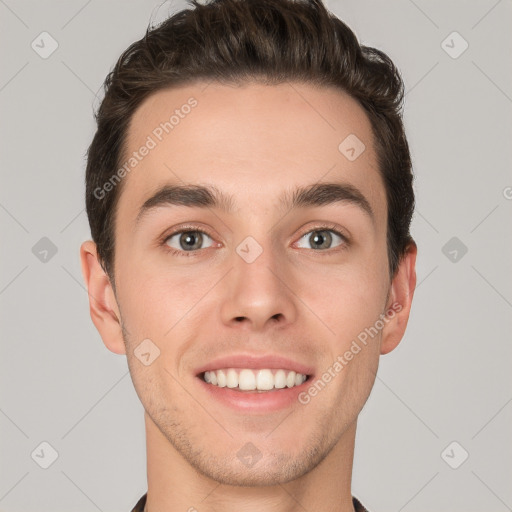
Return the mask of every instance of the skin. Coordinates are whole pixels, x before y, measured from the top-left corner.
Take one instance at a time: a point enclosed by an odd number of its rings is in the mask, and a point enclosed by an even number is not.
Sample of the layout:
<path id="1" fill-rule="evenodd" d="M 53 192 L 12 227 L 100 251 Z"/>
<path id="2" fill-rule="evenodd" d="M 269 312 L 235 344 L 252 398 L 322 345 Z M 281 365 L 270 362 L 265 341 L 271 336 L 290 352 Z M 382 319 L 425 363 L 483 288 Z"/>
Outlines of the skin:
<path id="1" fill-rule="evenodd" d="M 115 224 L 115 291 L 98 261 L 95 244 L 88 240 L 81 245 L 82 272 L 89 291 L 91 317 L 109 351 L 126 355 L 135 389 L 146 411 L 148 494 L 146 510 L 255 511 L 290 511 L 299 510 L 352 511 L 351 480 L 357 418 L 371 391 L 380 357 L 396 348 L 406 330 L 415 284 L 416 246 L 412 243 L 392 280 L 389 275 L 386 242 L 387 210 L 385 190 L 378 170 L 370 123 L 360 104 L 338 90 L 295 83 L 269 86 L 253 83 L 240 87 L 200 83 L 154 93 L 135 111 L 128 134 L 128 153 L 135 151 L 167 116 L 193 96 L 199 104 L 125 177 Z M 199 383 L 193 370 L 215 357 L 236 353 L 277 354 L 314 366 L 316 379 L 347 351 L 357 335 L 374 324 L 395 303 L 401 308 L 374 337 L 306 406 L 297 402 L 287 409 L 261 414 L 243 414 L 210 398 Z M 212 184 L 235 198 L 235 213 L 181 206 L 166 206 L 150 211 L 135 228 L 135 219 L 142 204 L 161 184 Z M 321 181 L 351 184 L 363 193 L 375 214 L 373 222 L 357 205 L 347 202 L 286 212 L 278 207 L 277 198 L 285 190 Z M 171 255 L 159 238 L 185 222 L 210 231 L 193 257 Z M 333 238 L 331 248 L 316 248 L 305 234 L 315 234 L 327 222 L 350 234 L 349 243 Z M 350 133 L 365 143 L 366 150 L 352 163 L 337 148 Z M 249 235 L 264 249 L 261 255 L 250 265 L 236 253 L 236 247 Z M 146 367 L 133 352 L 147 337 L 160 349 L 160 356 Z M 236 453 L 250 441 L 263 455 L 251 468 L 241 463 Z M 188 253 L 175 235 L 172 247 Z"/>

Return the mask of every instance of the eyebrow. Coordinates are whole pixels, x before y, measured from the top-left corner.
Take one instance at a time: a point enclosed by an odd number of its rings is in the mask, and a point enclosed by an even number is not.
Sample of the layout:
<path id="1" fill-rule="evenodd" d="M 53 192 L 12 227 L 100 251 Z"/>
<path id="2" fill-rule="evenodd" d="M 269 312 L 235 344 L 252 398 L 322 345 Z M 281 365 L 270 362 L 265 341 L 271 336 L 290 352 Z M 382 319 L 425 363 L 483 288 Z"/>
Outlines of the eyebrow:
<path id="1" fill-rule="evenodd" d="M 184 206 L 194 208 L 213 208 L 228 214 L 232 214 L 234 210 L 234 197 L 226 194 L 213 185 L 173 185 L 164 185 L 143 203 L 136 218 L 135 224 L 139 223 L 144 216 L 154 209 L 167 206 Z M 346 202 L 358 206 L 374 223 L 374 213 L 367 199 L 357 188 L 349 184 L 322 182 L 300 187 L 293 190 L 286 190 L 278 200 L 280 208 L 287 211 L 299 208 L 317 207 Z"/>

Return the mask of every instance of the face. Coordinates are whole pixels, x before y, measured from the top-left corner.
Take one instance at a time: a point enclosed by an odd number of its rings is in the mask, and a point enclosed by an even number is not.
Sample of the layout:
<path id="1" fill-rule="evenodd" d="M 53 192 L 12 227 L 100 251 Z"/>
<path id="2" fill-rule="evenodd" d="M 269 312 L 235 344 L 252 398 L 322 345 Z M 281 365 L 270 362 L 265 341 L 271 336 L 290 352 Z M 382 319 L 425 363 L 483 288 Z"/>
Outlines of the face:
<path id="1" fill-rule="evenodd" d="M 402 281 L 389 280 L 386 240 L 387 210 L 384 185 L 378 171 L 370 122 L 357 102 L 338 90 L 295 83 L 272 86 L 249 84 L 240 87 L 201 83 L 155 93 L 142 104 L 131 120 L 124 162 L 128 161 L 116 216 L 115 301 L 110 321 L 118 320 L 119 332 L 100 330 L 109 349 L 126 354 L 133 382 L 152 428 L 164 442 L 199 472 L 219 482 L 240 485 L 262 485 L 289 481 L 304 475 L 329 458 L 355 428 L 356 419 L 372 388 L 380 354 L 392 349 L 405 330 Z"/>

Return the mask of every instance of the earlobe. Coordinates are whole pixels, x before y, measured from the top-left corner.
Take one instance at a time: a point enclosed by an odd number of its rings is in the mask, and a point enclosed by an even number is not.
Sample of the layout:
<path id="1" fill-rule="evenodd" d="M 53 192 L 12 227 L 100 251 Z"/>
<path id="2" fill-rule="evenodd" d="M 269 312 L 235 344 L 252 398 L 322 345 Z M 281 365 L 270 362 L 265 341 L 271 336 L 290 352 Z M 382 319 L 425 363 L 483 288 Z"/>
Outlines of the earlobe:
<path id="1" fill-rule="evenodd" d="M 104 343 L 109 350 L 117 354 L 126 354 L 125 347 L 122 333 L 121 320 L 119 309 L 110 280 L 99 262 L 96 245 L 93 241 L 87 241 L 82 243 L 80 253 L 82 272 L 88 293 L 91 318 L 101 336 Z"/>
<path id="2" fill-rule="evenodd" d="M 381 343 L 381 349 L 380 353 L 383 355 L 389 353 L 398 346 L 405 332 L 410 313 L 412 301 L 416 284 L 416 272 L 415 267 L 417 251 L 417 247 L 414 241 L 411 241 L 405 254 L 401 260 L 396 273 L 392 281 L 388 302 L 385 313 L 389 320 L 383 331 Z"/>

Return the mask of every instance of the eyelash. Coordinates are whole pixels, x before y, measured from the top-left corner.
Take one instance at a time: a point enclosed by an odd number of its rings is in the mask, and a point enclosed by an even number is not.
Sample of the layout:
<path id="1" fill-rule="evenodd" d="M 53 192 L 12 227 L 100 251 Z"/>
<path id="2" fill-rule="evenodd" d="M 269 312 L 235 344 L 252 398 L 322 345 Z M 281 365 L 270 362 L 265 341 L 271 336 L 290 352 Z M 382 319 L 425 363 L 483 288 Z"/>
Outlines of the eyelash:
<path id="1" fill-rule="evenodd" d="M 164 236 L 162 242 L 165 251 L 173 255 L 188 257 L 194 257 L 202 250 L 186 251 L 179 250 L 169 247 L 167 241 L 175 235 L 190 232 L 197 232 L 205 234 L 212 239 L 214 238 L 208 231 L 192 226 L 182 226 L 180 229 Z M 329 231 L 333 232 L 342 239 L 343 243 L 339 246 L 333 249 L 331 249 L 316 251 L 312 248 L 311 250 L 318 253 L 325 253 L 332 254 L 332 252 L 339 252 L 344 250 L 350 243 L 348 237 L 340 232 L 336 225 L 329 224 L 324 224 L 313 228 L 306 231 L 300 235 L 299 240 L 303 238 L 306 235 L 318 231 Z"/>

